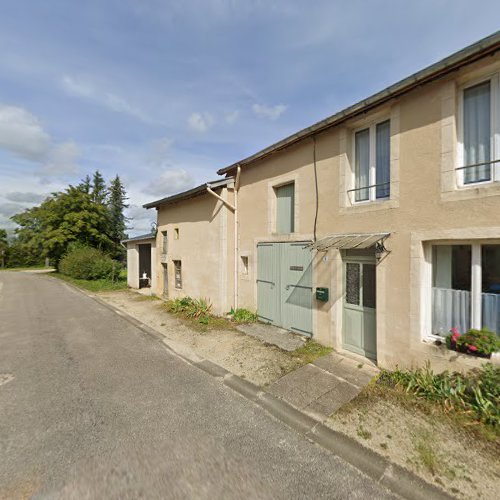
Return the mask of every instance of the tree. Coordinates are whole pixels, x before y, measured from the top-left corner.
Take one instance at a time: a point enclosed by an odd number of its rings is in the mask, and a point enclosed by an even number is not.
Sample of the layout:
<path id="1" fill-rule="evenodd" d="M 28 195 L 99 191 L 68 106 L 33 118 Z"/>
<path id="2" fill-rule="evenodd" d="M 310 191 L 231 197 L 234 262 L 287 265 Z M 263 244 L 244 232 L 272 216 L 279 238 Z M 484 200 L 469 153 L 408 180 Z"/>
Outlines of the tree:
<path id="1" fill-rule="evenodd" d="M 91 191 L 92 199 L 95 203 L 101 204 L 105 204 L 107 197 L 107 192 L 105 180 L 99 170 L 96 170 L 93 176 L 92 183 L 92 187 Z M 86 181 L 85 179 L 84 184 L 85 186 Z"/>
<path id="2" fill-rule="evenodd" d="M 12 217 L 15 222 L 20 226 L 16 231 L 18 243 L 24 246 L 27 251 L 41 259 L 49 257 L 57 267 L 59 261 L 66 251 L 68 246 L 72 242 L 78 242 L 108 252 L 114 249 L 114 244 L 109 235 L 109 214 L 107 206 L 94 201 L 94 193 L 87 193 L 79 186 L 74 187 L 70 185 L 65 191 L 51 194 L 40 206 L 34 207 Z"/>
<path id="3" fill-rule="evenodd" d="M 128 219 L 124 216 L 124 209 L 128 207 L 128 204 L 126 204 L 127 198 L 125 189 L 118 175 L 111 181 L 108 193 L 108 200 L 109 220 L 110 224 L 109 235 L 115 246 L 115 257 L 123 259 L 125 254 L 124 250 L 120 243 L 126 236 L 125 232 Z"/>
<path id="4" fill-rule="evenodd" d="M 88 173 L 78 186 L 80 188 L 81 188 L 83 192 L 90 193 L 91 191 L 91 179 Z"/>
<path id="5" fill-rule="evenodd" d="M 5 267 L 5 262 L 6 264 L 8 245 L 7 234 L 6 230 L 2 229 L 0 229 L 0 267 Z"/>

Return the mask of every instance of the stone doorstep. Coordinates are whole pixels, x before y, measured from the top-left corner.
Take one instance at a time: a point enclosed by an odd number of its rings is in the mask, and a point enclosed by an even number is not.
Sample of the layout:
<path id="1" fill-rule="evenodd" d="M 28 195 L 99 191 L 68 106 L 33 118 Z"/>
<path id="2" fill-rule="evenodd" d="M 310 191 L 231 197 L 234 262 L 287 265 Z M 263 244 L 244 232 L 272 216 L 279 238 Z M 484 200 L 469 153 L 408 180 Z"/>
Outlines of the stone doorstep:
<path id="1" fill-rule="evenodd" d="M 272 325 L 256 322 L 236 326 L 237 330 L 245 334 L 256 338 L 269 344 L 275 345 L 283 350 L 291 352 L 303 346 L 306 340 L 306 338 L 302 336 Z"/>

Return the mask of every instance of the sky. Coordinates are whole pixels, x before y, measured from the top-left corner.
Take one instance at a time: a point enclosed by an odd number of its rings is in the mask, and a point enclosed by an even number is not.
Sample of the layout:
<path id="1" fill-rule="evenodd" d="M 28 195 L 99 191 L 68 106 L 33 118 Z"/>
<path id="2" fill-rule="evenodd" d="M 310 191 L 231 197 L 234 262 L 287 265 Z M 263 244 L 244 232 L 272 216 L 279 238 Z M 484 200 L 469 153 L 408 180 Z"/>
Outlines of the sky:
<path id="1" fill-rule="evenodd" d="M 0 228 L 14 229 L 10 216 L 41 202 L 48 194 L 65 188 L 98 169 L 108 181 L 117 174 L 123 179 L 129 198 L 130 236 L 148 232 L 157 213 L 143 209 L 141 205 L 217 178 L 216 171 L 246 157 L 283 138 L 350 105 L 500 29 L 498 0 L 419 0 L 361 0 L 0 0 L 2 11 L 0 19 Z"/>

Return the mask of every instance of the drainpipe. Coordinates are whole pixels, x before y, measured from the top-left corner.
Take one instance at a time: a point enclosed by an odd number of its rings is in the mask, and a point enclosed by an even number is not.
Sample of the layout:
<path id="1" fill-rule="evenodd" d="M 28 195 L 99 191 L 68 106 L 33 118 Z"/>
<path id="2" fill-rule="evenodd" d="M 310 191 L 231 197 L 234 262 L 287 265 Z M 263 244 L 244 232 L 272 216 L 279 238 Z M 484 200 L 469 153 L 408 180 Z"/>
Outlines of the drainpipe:
<path id="1" fill-rule="evenodd" d="M 238 301 L 239 297 L 238 290 L 238 261 L 239 247 L 238 238 L 239 234 L 238 229 L 238 193 L 240 185 L 241 166 L 238 163 L 234 187 L 234 309 L 236 310 L 238 307 Z"/>

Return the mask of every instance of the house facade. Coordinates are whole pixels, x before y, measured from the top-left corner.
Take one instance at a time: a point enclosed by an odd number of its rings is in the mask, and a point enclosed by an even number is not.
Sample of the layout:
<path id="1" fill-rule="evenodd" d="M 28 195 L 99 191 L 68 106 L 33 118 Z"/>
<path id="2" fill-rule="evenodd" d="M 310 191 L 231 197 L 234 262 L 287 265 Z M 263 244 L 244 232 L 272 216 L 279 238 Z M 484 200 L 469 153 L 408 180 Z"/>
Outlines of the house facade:
<path id="1" fill-rule="evenodd" d="M 129 287 L 137 289 L 149 287 L 156 291 L 156 275 L 153 271 L 156 258 L 156 235 L 153 233 L 146 234 L 127 239 L 120 242 L 127 248 L 127 283 Z"/>
<path id="2" fill-rule="evenodd" d="M 438 369 L 473 366 L 477 359 L 457 356 L 437 346 L 453 326 L 461 330 L 486 327 L 500 334 L 500 33 L 496 33 L 371 97 L 218 172 L 230 180 L 223 190 L 230 207 L 208 193 L 202 197 L 219 209 L 209 232 L 211 222 L 190 219 L 192 201 L 180 201 L 175 208 L 159 209 L 157 245 L 161 227 L 174 228 L 176 224 L 192 224 L 188 246 L 196 246 L 200 257 L 189 268 L 183 265 L 185 294 L 209 297 L 223 311 L 235 306 L 256 310 L 262 320 L 314 338 L 323 343 L 371 359 L 383 367 L 416 366 L 428 360 Z M 193 251 L 179 246 L 172 250 L 174 256 Z M 210 264 L 203 259 L 209 253 Z"/>

